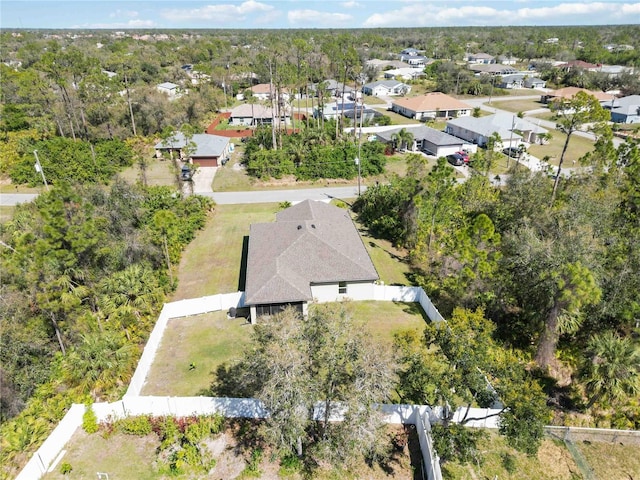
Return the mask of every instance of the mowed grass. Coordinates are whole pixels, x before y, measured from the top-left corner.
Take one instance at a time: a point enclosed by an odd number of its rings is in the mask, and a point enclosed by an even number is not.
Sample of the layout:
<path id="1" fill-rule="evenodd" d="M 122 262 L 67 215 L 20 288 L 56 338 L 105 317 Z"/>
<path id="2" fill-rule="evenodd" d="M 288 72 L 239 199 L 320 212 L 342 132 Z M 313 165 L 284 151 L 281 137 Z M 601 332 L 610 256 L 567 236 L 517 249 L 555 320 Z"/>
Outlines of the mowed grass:
<path id="1" fill-rule="evenodd" d="M 216 312 L 210 314 L 200 315 L 170 320 L 142 391 L 142 395 L 173 396 L 190 396 L 207 395 L 213 377 L 212 373 L 221 364 L 239 358 L 249 343 L 253 327 L 243 318 L 227 319 L 226 312 Z M 420 305 L 411 303 L 362 301 L 356 302 L 348 302 L 341 303 L 357 324 L 363 328 L 372 339 L 391 349 L 394 334 L 405 329 L 424 329 L 426 319 Z"/>
<path id="2" fill-rule="evenodd" d="M 552 138 L 547 144 L 543 145 L 536 144 L 532 145 L 527 149 L 530 154 L 542 160 L 546 156 L 550 157 L 548 163 L 558 166 L 563 146 L 566 139 L 566 135 L 556 130 L 551 132 Z M 563 165 L 563 167 L 580 167 L 578 160 L 587 153 L 593 151 L 594 147 L 594 143 L 592 140 L 573 134 L 570 139 Z"/>
<path id="3" fill-rule="evenodd" d="M 546 104 L 542 103 L 539 99 L 537 100 L 526 100 L 522 99 L 519 100 L 493 101 L 491 105 L 493 107 L 515 113 L 546 108 Z"/>
<path id="4" fill-rule="evenodd" d="M 108 472 L 110 479 L 124 479 L 151 480 L 167 478 L 158 474 L 153 468 L 153 464 L 156 458 L 156 450 L 158 446 L 158 438 L 154 435 L 142 437 L 117 433 L 107 438 L 99 434 L 87 434 L 80 427 L 65 447 L 66 452 L 62 460 L 53 471 L 43 476 L 43 480 L 96 479 L 96 472 Z M 64 475 L 60 472 L 60 468 L 63 463 L 68 463 L 72 468 L 71 473 Z"/>
<path id="5" fill-rule="evenodd" d="M 191 396 L 206 395 L 212 380 L 212 372 L 221 364 L 239 357 L 247 344 L 253 328 L 244 318 L 227 319 L 226 311 L 212 313 L 170 320 L 164 333 L 162 340 L 142 391 L 142 395 L 173 396 Z"/>
<path id="6" fill-rule="evenodd" d="M 175 173 L 172 171 L 170 158 L 165 159 L 149 158 L 146 173 L 147 184 L 150 186 L 160 186 L 162 185 L 175 186 Z M 126 181 L 133 184 L 141 182 L 140 168 L 136 165 L 132 165 L 124 170 L 119 175 Z"/>
<path id="7" fill-rule="evenodd" d="M 576 442 L 576 445 L 587 461 L 598 479 L 617 480 L 621 480 L 636 479 L 640 478 L 640 445 L 623 445 L 615 443 L 596 443 Z"/>
<path id="8" fill-rule="evenodd" d="M 178 271 L 179 283 L 172 300 L 193 298 L 209 295 L 239 291 L 244 237 L 249 235 L 249 228 L 252 223 L 274 222 L 275 214 L 279 209 L 276 203 L 262 204 L 217 205 L 204 228 L 189 245 L 183 254 Z"/>
<path id="9" fill-rule="evenodd" d="M 581 477 L 577 466 L 571 455 L 562 442 L 549 439 L 544 440 L 536 456 L 531 457 L 510 447 L 507 441 L 496 432 L 487 430 L 488 437 L 480 441 L 478 448 L 480 452 L 482 461 L 478 464 L 474 463 L 464 465 L 454 462 L 449 462 L 443 465 L 442 469 L 443 477 L 449 480 L 472 480 L 485 479 L 516 480 L 541 480 L 545 479 L 562 480 L 574 480 Z M 611 478 L 607 476 L 597 478 Z"/>

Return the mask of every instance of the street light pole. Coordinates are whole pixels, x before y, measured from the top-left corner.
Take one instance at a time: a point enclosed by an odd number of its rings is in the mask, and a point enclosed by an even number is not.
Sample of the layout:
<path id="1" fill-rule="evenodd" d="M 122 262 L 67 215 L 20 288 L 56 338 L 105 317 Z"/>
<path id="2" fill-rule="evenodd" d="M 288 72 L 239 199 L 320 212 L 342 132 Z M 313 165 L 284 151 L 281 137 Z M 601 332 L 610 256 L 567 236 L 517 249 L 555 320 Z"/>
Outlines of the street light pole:
<path id="1" fill-rule="evenodd" d="M 36 162 L 34 166 L 36 171 L 40 173 L 47 191 L 49 191 L 48 183 L 47 183 L 45 175 L 41 165 L 37 154 L 37 150 L 34 150 L 33 152 L 36 159 Z"/>

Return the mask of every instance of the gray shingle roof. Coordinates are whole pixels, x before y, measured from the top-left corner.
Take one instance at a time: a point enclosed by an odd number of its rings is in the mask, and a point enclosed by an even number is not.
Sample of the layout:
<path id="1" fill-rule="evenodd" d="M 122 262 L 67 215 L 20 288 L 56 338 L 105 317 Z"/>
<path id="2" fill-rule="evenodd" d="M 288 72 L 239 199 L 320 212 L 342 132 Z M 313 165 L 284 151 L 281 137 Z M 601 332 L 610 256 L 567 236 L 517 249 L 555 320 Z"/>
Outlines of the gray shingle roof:
<path id="1" fill-rule="evenodd" d="M 415 140 L 423 139 L 434 145 L 440 146 L 455 145 L 462 145 L 465 141 L 442 131 L 421 125 L 422 126 L 414 126 L 400 127 L 396 129 L 389 130 L 382 132 L 377 132 L 376 135 L 387 142 L 391 141 L 393 135 L 399 132 L 403 128 L 412 134 Z"/>
<path id="2" fill-rule="evenodd" d="M 191 157 L 207 157 L 214 156 L 218 157 L 222 155 L 229 142 L 229 138 L 210 134 L 194 134 L 191 141 L 195 144 L 196 148 Z M 183 132 L 177 132 L 172 138 L 163 140 L 154 146 L 158 150 L 171 148 L 174 149 L 180 149 L 184 148 L 187 142 Z"/>
<path id="3" fill-rule="evenodd" d="M 333 283 L 343 281 L 372 281 L 379 278 L 374 266 L 347 211 L 321 202 L 306 200 L 277 214 L 275 223 L 251 224 L 248 250 L 245 301 L 249 305 L 292 302 L 312 300 L 311 283 Z"/>
<path id="4" fill-rule="evenodd" d="M 508 113 L 500 113 L 483 117 L 460 117 L 450 120 L 447 124 L 458 126 L 489 138 L 495 131 L 503 138 L 508 138 L 511 134 L 511 130 L 530 131 L 537 133 L 546 133 L 547 130 L 527 120 Z M 521 138 L 519 135 L 513 134 L 513 139 Z"/>

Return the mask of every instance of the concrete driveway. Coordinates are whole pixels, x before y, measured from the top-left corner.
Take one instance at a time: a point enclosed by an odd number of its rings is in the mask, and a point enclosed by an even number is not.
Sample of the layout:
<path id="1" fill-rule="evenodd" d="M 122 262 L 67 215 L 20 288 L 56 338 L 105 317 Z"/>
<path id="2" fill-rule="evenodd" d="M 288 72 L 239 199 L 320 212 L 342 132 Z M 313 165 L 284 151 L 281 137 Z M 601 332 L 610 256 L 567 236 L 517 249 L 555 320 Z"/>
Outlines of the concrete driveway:
<path id="1" fill-rule="evenodd" d="M 193 193 L 198 194 L 204 193 L 208 193 L 212 192 L 212 184 L 218 167 L 198 167 L 192 179 L 193 183 Z"/>

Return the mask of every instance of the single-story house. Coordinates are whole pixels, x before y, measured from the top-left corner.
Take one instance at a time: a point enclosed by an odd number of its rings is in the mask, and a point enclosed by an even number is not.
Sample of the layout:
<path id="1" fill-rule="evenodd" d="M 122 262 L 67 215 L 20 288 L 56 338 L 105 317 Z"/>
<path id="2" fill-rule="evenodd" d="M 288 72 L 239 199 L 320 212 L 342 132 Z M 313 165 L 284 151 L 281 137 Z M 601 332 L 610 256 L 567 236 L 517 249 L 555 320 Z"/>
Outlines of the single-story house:
<path id="1" fill-rule="evenodd" d="M 404 116 L 410 118 L 415 118 L 416 120 L 442 118 L 451 118 L 463 116 L 469 116 L 472 110 L 471 106 L 441 92 L 433 92 L 424 95 L 408 98 L 400 98 L 393 101 L 391 106 L 391 110 Z"/>
<path id="2" fill-rule="evenodd" d="M 481 52 L 467 55 L 467 59 L 468 63 L 475 64 L 494 64 L 496 61 L 494 56 Z"/>
<path id="3" fill-rule="evenodd" d="M 350 86 L 332 79 L 329 79 L 323 82 L 314 84 L 309 86 L 309 90 L 313 92 L 318 96 L 317 93 L 319 86 L 324 86 L 324 95 L 339 98 L 346 100 L 353 100 L 355 97 L 354 92 L 354 88 Z"/>
<path id="4" fill-rule="evenodd" d="M 512 67 L 507 65 L 497 64 L 471 64 L 467 67 L 477 75 L 486 74 L 496 76 L 501 76 L 517 74 L 519 71 Z"/>
<path id="5" fill-rule="evenodd" d="M 587 89 L 576 87 L 566 87 L 558 90 L 547 92 L 541 95 L 541 103 L 547 103 L 558 100 L 569 100 L 575 96 L 579 92 L 584 92 L 593 96 L 601 102 L 609 102 L 615 98 L 614 95 L 608 94 L 603 92 L 587 90 Z"/>
<path id="6" fill-rule="evenodd" d="M 190 163 L 205 167 L 214 167 L 222 165 L 229 159 L 230 147 L 229 138 L 216 135 L 206 134 L 195 134 L 189 139 L 181 132 L 177 132 L 171 137 L 163 140 L 155 145 L 156 155 L 157 158 L 162 158 L 164 154 L 174 152 L 178 154 L 179 158 L 187 160 Z M 188 144 L 190 147 L 190 152 L 185 148 Z"/>
<path id="7" fill-rule="evenodd" d="M 382 116 L 382 114 L 376 110 L 369 108 L 364 104 L 360 104 L 355 102 L 349 102 L 344 101 L 340 102 L 335 102 L 323 105 L 321 112 L 318 106 L 314 106 L 313 117 L 318 119 L 321 115 L 326 120 L 336 119 L 343 115 L 347 118 L 360 120 L 360 115 L 363 115 L 362 122 L 370 122 L 376 118 Z"/>
<path id="8" fill-rule="evenodd" d="M 235 107 L 231 111 L 231 115 L 229 119 L 229 124 L 235 126 L 250 126 L 264 124 L 271 124 L 274 117 L 273 108 L 258 104 L 250 104 L 246 103 Z M 290 119 L 290 115 L 288 109 L 281 107 L 280 112 L 282 117 L 281 120 L 286 123 L 289 123 Z"/>
<path id="9" fill-rule="evenodd" d="M 443 157 L 461 150 L 467 150 L 473 152 L 477 151 L 477 146 L 460 138 L 455 137 L 439 130 L 434 129 L 424 125 L 417 126 L 408 126 L 395 128 L 375 133 L 376 140 L 388 144 L 392 144 L 397 133 L 404 128 L 408 132 L 412 134 L 414 140 L 413 145 L 408 148 L 412 151 L 420 150 L 430 155 L 438 157 Z"/>
<path id="10" fill-rule="evenodd" d="M 513 74 L 511 75 L 506 75 L 501 77 L 501 81 L 498 87 L 506 89 L 513 89 L 522 88 L 524 83 L 525 75 L 523 74 Z"/>
<path id="11" fill-rule="evenodd" d="M 483 117 L 463 117 L 448 121 L 444 132 L 480 146 L 485 146 L 490 137 L 496 132 L 500 136 L 502 147 L 516 147 L 521 144 L 542 143 L 540 135 L 548 133 L 547 130 L 525 119 L 509 113 L 499 113 Z"/>
<path id="12" fill-rule="evenodd" d="M 376 69 L 381 70 L 388 67 L 393 68 L 405 68 L 409 66 L 407 63 L 396 60 L 369 59 L 365 62 L 366 66 L 375 68 Z"/>
<path id="13" fill-rule="evenodd" d="M 290 306 L 306 315 L 309 302 L 336 301 L 371 294 L 379 277 L 348 211 L 320 201 L 305 200 L 276 214 L 276 222 L 251 224 L 248 243 L 245 293 L 244 304 L 250 307 L 250 317 L 253 324 L 262 316 L 275 314 Z"/>
<path id="14" fill-rule="evenodd" d="M 253 85 L 250 89 L 254 97 L 262 101 L 266 101 L 271 99 L 272 95 L 276 95 L 277 91 L 275 86 L 267 83 Z M 287 90 L 282 89 L 280 93 L 281 97 L 284 102 L 289 101 L 290 96 Z"/>
<path id="15" fill-rule="evenodd" d="M 497 57 L 497 62 L 503 65 L 514 65 L 517 63 L 517 59 L 511 56 L 509 56 L 501 55 Z"/>
<path id="16" fill-rule="evenodd" d="M 523 86 L 526 88 L 545 88 L 547 82 L 537 77 L 526 77 Z"/>
<path id="17" fill-rule="evenodd" d="M 362 89 L 362 92 L 366 95 L 378 96 L 383 95 L 389 96 L 404 95 L 411 91 L 411 86 L 396 80 L 383 80 L 365 84 Z"/>
<path id="18" fill-rule="evenodd" d="M 411 67 L 407 67 L 401 68 L 387 70 L 383 72 L 384 79 L 391 79 L 400 78 L 404 80 L 414 80 L 414 79 L 426 76 L 426 74 L 420 69 L 415 68 Z"/>
<path id="19" fill-rule="evenodd" d="M 166 94 L 170 97 L 177 97 L 179 93 L 180 89 L 179 85 L 175 84 L 171 82 L 165 82 L 160 84 L 156 87 L 159 92 Z"/>
<path id="20" fill-rule="evenodd" d="M 415 56 L 411 55 L 401 55 L 399 59 L 404 62 L 408 64 L 413 68 L 422 68 L 427 64 L 429 60 L 427 57 L 419 55 Z"/>
<path id="21" fill-rule="evenodd" d="M 636 123 L 640 123 L 640 95 L 633 95 L 625 97 L 618 98 L 606 103 L 602 104 L 604 108 L 610 110 L 611 116 L 611 121 L 615 123 L 624 123 L 629 124 Z"/>
<path id="22" fill-rule="evenodd" d="M 574 60 L 565 63 L 559 64 L 558 68 L 565 71 L 569 71 L 573 69 L 596 72 L 600 70 L 601 65 L 594 64 L 580 60 Z"/>

